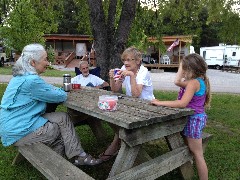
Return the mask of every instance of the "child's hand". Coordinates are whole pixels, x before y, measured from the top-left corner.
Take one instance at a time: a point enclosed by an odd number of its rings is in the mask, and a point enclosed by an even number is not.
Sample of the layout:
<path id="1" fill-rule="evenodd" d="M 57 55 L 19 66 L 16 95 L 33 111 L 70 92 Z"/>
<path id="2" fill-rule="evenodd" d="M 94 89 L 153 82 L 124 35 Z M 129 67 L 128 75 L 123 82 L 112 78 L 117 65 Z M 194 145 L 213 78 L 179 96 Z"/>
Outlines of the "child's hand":
<path id="1" fill-rule="evenodd" d="M 184 72 L 182 68 L 182 62 L 180 62 L 177 74 L 176 75 L 174 82 L 175 85 L 182 87 L 182 83 L 184 76 Z"/>
<path id="2" fill-rule="evenodd" d="M 152 99 L 154 100 L 151 100 L 150 104 L 154 105 L 158 105 L 158 104 L 160 101 L 156 99 Z"/>
<path id="3" fill-rule="evenodd" d="M 178 72 L 180 77 L 183 78 L 184 76 L 183 70 L 182 67 L 182 62 L 180 62 Z"/>

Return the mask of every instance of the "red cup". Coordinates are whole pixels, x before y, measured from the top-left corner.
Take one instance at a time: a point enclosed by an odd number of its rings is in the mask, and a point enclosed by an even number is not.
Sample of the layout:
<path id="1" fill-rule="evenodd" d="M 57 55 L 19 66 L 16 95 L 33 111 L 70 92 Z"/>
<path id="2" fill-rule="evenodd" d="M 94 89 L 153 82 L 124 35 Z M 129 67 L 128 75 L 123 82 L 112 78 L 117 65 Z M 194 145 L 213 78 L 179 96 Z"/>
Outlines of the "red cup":
<path id="1" fill-rule="evenodd" d="M 72 89 L 80 89 L 81 88 L 81 84 L 72 84 Z"/>

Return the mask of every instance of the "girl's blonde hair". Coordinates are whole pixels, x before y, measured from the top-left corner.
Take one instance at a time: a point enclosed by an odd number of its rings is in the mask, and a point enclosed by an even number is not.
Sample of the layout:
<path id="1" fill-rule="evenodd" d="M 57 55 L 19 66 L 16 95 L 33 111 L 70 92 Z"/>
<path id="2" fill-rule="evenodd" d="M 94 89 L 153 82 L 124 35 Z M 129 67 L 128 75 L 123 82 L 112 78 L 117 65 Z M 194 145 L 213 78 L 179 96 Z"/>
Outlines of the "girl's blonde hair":
<path id="1" fill-rule="evenodd" d="M 193 53 L 184 57 L 182 61 L 182 66 L 183 70 L 191 74 L 193 79 L 199 77 L 203 77 L 205 82 L 206 88 L 206 94 L 205 107 L 210 108 L 211 95 L 210 88 L 210 84 L 209 79 L 206 74 L 208 67 L 204 59 L 199 54 Z"/>

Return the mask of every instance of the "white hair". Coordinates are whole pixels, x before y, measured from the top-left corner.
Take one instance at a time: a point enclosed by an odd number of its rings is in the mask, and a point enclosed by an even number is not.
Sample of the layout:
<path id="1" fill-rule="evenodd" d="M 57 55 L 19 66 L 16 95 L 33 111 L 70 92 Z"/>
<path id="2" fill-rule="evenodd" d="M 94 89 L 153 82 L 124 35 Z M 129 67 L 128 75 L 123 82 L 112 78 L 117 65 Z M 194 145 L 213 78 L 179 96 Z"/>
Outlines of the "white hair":
<path id="1" fill-rule="evenodd" d="M 23 50 L 21 55 L 13 67 L 13 76 L 22 75 L 26 73 L 35 74 L 37 74 L 36 69 L 31 65 L 31 61 L 33 60 L 36 61 L 40 61 L 42 57 L 44 52 L 45 52 L 45 48 L 40 44 L 30 44 L 26 46 L 25 46 Z"/>
<path id="2" fill-rule="evenodd" d="M 86 64 L 89 65 L 88 62 L 89 61 L 80 61 L 79 63 L 79 67 L 80 69 L 82 64 Z"/>

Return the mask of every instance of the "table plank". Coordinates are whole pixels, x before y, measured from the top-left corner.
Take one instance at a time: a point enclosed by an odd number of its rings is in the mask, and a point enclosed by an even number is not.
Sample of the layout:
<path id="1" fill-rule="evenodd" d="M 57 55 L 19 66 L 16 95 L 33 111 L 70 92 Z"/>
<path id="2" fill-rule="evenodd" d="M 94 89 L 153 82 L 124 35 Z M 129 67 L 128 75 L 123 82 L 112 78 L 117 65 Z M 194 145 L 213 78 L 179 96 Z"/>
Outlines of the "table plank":
<path id="1" fill-rule="evenodd" d="M 118 93 L 113 93 L 109 91 L 101 90 L 93 88 L 86 87 L 76 91 L 70 91 L 68 94 L 68 99 L 64 104 L 68 107 L 76 110 L 90 115 L 124 128 L 128 129 L 132 129 L 160 122 L 168 121 L 176 118 L 193 114 L 193 111 L 190 109 L 185 109 L 171 108 L 160 106 L 154 106 L 149 104 L 149 101 L 131 97 L 121 94 L 123 97 L 123 99 L 119 99 L 118 102 L 117 110 L 111 112 L 102 110 L 98 108 L 98 100 L 99 96 L 104 95 L 121 95 Z"/>
<path id="2" fill-rule="evenodd" d="M 183 164 L 184 163 L 190 160 L 192 156 L 191 155 L 189 151 L 187 146 L 184 146 L 173 150 L 153 159 L 139 165 L 130 169 L 124 171 L 118 174 L 111 173 L 107 180 L 120 180 L 118 179 L 125 180 L 130 180 L 128 179 L 134 180 L 143 179 L 152 180 L 157 178 L 177 168 Z"/>
<path id="3" fill-rule="evenodd" d="M 168 122 L 164 122 L 156 124 L 152 124 L 148 126 L 140 128 L 140 129 L 127 130 L 125 129 L 120 129 L 119 135 L 120 139 L 124 140 L 130 147 L 134 147 L 134 146 L 138 145 L 167 136 L 175 133 L 178 132 L 183 129 L 187 121 L 186 117 L 182 117 L 184 118 L 179 118 Z"/>

